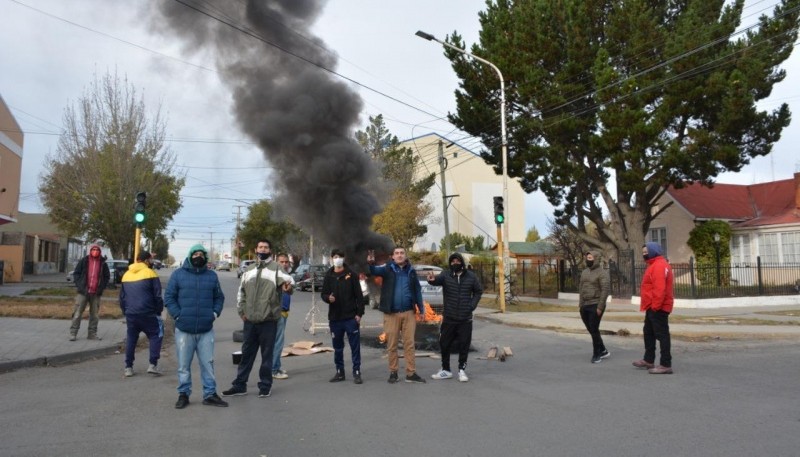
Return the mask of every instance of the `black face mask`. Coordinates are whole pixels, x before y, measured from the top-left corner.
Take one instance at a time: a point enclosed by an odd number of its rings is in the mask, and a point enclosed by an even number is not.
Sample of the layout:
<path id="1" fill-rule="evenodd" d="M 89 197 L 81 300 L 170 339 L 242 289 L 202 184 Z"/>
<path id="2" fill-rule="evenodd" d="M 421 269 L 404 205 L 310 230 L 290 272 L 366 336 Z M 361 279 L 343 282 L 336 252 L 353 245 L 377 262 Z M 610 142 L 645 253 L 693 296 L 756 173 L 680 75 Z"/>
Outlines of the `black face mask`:
<path id="1" fill-rule="evenodd" d="M 194 267 L 199 268 L 201 268 L 206 265 L 206 261 L 205 257 L 192 257 L 191 259 L 191 263 Z"/>
<path id="2" fill-rule="evenodd" d="M 257 253 L 257 256 L 259 260 L 264 261 L 270 259 L 271 255 L 271 253 Z"/>
<path id="3" fill-rule="evenodd" d="M 594 265 L 594 261 L 592 260 L 586 260 L 586 262 L 585 262 L 587 267 L 590 268 Z"/>
<path id="4" fill-rule="evenodd" d="M 643 260 L 647 261 L 649 259 L 648 254 L 644 254 L 642 255 L 643 259 Z"/>
<path id="5" fill-rule="evenodd" d="M 462 271 L 463 269 L 463 265 L 459 263 L 455 263 L 457 264 L 451 264 L 450 266 L 450 270 L 455 273 L 458 273 Z"/>

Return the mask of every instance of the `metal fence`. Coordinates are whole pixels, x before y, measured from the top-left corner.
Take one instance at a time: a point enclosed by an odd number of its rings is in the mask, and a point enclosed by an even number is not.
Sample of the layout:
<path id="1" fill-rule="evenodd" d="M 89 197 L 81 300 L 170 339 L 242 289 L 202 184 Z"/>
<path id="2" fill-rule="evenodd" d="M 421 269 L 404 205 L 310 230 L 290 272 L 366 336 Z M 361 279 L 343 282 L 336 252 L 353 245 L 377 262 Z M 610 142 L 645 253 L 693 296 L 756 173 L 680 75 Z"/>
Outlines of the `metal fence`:
<path id="1" fill-rule="evenodd" d="M 512 265 L 511 271 L 506 274 L 507 285 L 505 291 L 513 296 L 525 295 L 553 298 L 558 297 L 559 287 L 558 283 L 559 271 L 557 263 L 541 261 L 523 261 Z M 471 266 L 483 285 L 484 291 L 490 293 L 498 293 L 503 282 L 499 278 L 496 264 L 482 264 L 478 263 Z"/>
<path id="2" fill-rule="evenodd" d="M 792 295 L 800 293 L 800 263 L 762 263 L 759 256 L 754 264 L 744 264 L 724 262 L 696 262 L 692 257 L 688 263 L 672 264 L 674 279 L 674 297 L 679 298 L 720 298 L 736 296 L 765 296 Z M 616 268 L 607 266 L 611 281 L 611 294 L 620 297 L 629 297 L 637 294 L 646 267 L 645 263 L 631 264 L 630 268 Z M 561 261 L 559 271 L 559 291 L 577 293 L 580 272 L 570 268 Z"/>

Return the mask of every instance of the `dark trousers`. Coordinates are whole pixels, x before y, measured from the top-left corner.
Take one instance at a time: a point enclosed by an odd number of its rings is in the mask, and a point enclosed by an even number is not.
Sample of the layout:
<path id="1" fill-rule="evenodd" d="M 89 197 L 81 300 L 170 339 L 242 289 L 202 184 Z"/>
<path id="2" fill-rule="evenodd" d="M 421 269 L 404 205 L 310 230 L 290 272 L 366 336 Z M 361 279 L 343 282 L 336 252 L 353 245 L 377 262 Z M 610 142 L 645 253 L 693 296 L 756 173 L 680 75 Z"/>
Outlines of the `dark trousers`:
<path id="1" fill-rule="evenodd" d="M 134 315 L 125 317 L 127 329 L 127 333 L 125 359 L 125 367 L 132 367 L 135 357 L 135 352 L 140 332 L 144 332 L 149 341 L 149 363 L 156 366 L 160 357 L 160 353 L 163 339 L 163 322 L 156 315 Z"/>
<path id="2" fill-rule="evenodd" d="M 342 320 L 330 321 L 329 325 L 332 337 L 332 343 L 334 351 L 334 360 L 337 371 L 344 371 L 344 336 L 347 335 L 350 348 L 353 367 L 353 372 L 360 371 L 360 334 L 359 325 L 354 318 Z"/>
<path id="3" fill-rule="evenodd" d="M 603 312 L 599 317 L 597 313 L 598 304 L 587 305 L 580 308 L 580 315 L 585 326 L 592 339 L 593 349 L 593 356 L 599 356 L 606 350 L 599 329 Z"/>
<path id="4" fill-rule="evenodd" d="M 458 364 L 459 369 L 466 369 L 468 354 L 471 343 L 472 330 L 473 326 L 472 321 L 462 322 L 443 322 L 440 327 L 440 336 L 439 341 L 441 353 L 441 362 L 443 370 L 450 371 L 450 355 L 454 343 L 457 345 L 459 353 Z"/>
<path id="5" fill-rule="evenodd" d="M 671 367 L 671 342 L 668 323 L 669 313 L 662 311 L 655 311 L 648 309 L 646 311 L 643 330 L 645 348 L 644 361 L 651 363 L 655 363 L 655 357 L 656 341 L 658 341 L 660 348 L 660 365 L 666 367 Z"/>
<path id="6" fill-rule="evenodd" d="M 272 375 L 273 352 L 277 329 L 277 321 L 266 321 L 259 323 L 253 323 L 245 320 L 243 332 L 242 358 L 237 370 L 237 376 L 231 385 L 236 389 L 246 389 L 247 382 L 259 349 L 261 356 L 261 364 L 259 368 L 259 381 L 258 386 L 260 390 L 271 390 L 273 380 Z"/>

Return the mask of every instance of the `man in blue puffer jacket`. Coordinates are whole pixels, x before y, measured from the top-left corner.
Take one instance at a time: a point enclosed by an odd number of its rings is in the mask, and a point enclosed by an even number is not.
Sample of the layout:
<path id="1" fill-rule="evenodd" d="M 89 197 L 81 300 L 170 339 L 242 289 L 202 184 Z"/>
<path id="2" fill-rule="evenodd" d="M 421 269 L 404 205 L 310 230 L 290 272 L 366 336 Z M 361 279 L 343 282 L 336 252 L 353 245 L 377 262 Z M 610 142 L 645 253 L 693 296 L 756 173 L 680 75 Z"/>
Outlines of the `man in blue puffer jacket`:
<path id="1" fill-rule="evenodd" d="M 216 273 L 207 268 L 208 253 L 200 243 L 190 248 L 188 257 L 184 260 L 183 265 L 172 274 L 165 293 L 165 303 L 169 313 L 175 322 L 175 341 L 178 361 L 179 397 L 175 407 L 180 410 L 188 405 L 192 387 L 191 372 L 191 363 L 193 356 L 197 353 L 203 387 L 203 405 L 228 407 L 227 403 L 217 395 L 213 362 L 214 348 L 214 340 L 213 323 L 219 316 L 223 308 L 224 296 Z"/>
<path id="2" fill-rule="evenodd" d="M 127 330 L 125 366 L 124 377 L 134 376 L 133 365 L 139 334 L 144 331 L 149 341 L 149 366 L 147 372 L 154 375 L 161 375 L 161 371 L 158 366 L 163 337 L 163 321 L 160 317 L 164 307 L 160 277 L 151 269 L 152 261 L 150 252 L 141 251 L 137 257 L 137 262 L 128 269 L 122 279 L 119 302 L 126 321 Z"/>

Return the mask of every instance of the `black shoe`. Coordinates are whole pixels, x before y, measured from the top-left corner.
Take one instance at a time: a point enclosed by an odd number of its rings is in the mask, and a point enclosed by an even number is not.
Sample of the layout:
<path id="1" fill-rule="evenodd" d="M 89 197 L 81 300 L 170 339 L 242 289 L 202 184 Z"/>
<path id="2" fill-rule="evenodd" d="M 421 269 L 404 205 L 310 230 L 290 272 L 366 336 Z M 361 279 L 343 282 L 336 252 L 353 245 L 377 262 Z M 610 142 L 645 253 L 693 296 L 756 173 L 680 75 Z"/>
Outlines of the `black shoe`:
<path id="1" fill-rule="evenodd" d="M 233 396 L 242 396 L 247 394 L 247 392 L 246 388 L 239 388 L 234 386 L 227 390 L 222 392 L 222 396 L 228 397 Z"/>
<path id="2" fill-rule="evenodd" d="M 599 357 L 602 359 L 604 359 L 610 357 L 611 353 L 606 349 L 605 349 L 600 353 Z"/>
<path id="3" fill-rule="evenodd" d="M 189 399 L 188 395 L 184 394 L 179 394 L 179 397 L 175 405 L 176 410 L 177 409 L 182 409 L 186 407 L 189 403 Z"/>
<path id="4" fill-rule="evenodd" d="M 260 389 L 258 397 L 261 398 L 265 398 L 270 397 L 271 393 L 271 389 Z"/>
<path id="5" fill-rule="evenodd" d="M 603 362 L 602 361 L 602 359 L 600 355 L 593 355 L 591 361 L 591 363 L 595 364 Z"/>
<path id="6" fill-rule="evenodd" d="M 229 407 L 228 403 L 224 401 L 215 393 L 210 396 L 205 398 L 202 403 L 204 405 L 222 407 Z"/>
<path id="7" fill-rule="evenodd" d="M 359 370 L 353 372 L 354 383 L 357 384 L 362 384 L 363 382 L 362 378 Z"/>
<path id="8" fill-rule="evenodd" d="M 412 373 L 414 374 L 408 375 L 406 377 L 405 382 L 410 383 L 426 383 L 426 380 L 420 377 L 417 373 Z"/>
<path id="9" fill-rule="evenodd" d="M 398 378 L 398 374 L 396 371 L 392 371 L 394 372 L 391 372 L 387 382 L 390 383 L 397 383 L 399 379 Z"/>
<path id="10" fill-rule="evenodd" d="M 330 383 L 344 381 L 346 378 L 343 370 L 337 370 L 335 375 L 329 380 Z"/>

